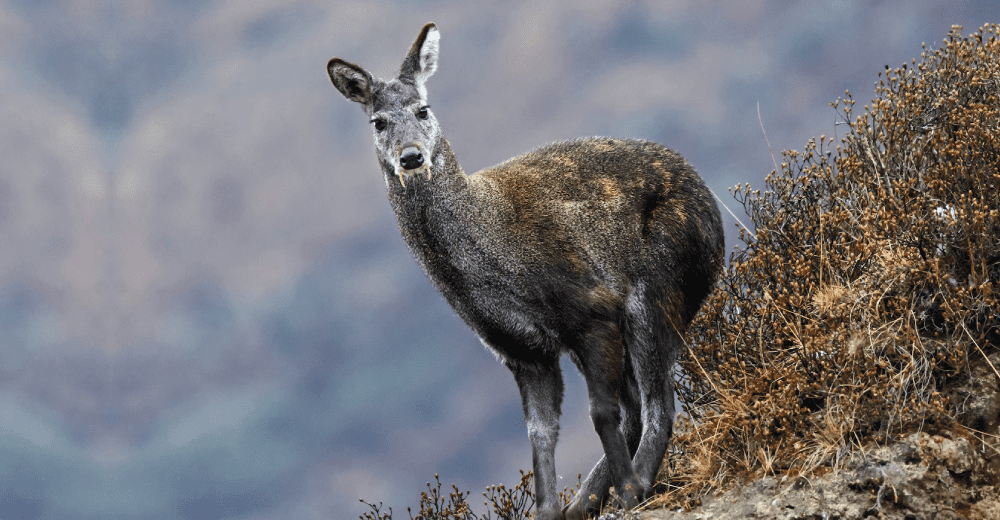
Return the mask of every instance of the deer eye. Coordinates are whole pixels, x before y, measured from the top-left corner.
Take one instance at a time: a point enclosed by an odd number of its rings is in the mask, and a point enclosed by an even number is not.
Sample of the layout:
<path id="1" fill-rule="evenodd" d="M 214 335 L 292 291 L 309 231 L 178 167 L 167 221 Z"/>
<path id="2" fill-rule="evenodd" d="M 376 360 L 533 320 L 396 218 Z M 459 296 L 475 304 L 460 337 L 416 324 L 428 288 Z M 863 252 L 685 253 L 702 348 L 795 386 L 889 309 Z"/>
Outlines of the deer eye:
<path id="1" fill-rule="evenodd" d="M 423 106 L 425 107 L 422 107 L 416 112 L 416 116 L 420 119 L 427 119 L 428 115 L 428 106 Z"/>
<path id="2" fill-rule="evenodd" d="M 380 118 L 376 118 L 378 119 L 373 119 L 372 122 L 376 131 L 380 132 L 386 129 L 387 124 L 385 120 Z"/>

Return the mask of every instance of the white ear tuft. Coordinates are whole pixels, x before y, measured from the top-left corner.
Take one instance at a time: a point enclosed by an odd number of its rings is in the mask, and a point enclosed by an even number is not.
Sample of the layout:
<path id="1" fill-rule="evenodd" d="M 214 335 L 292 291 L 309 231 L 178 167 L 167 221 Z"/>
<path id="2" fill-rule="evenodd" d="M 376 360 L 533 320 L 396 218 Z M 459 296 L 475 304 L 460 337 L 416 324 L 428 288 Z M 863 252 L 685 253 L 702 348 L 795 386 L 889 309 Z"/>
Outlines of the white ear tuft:
<path id="1" fill-rule="evenodd" d="M 426 81 L 436 71 L 439 51 L 440 34 L 436 26 L 431 22 L 424 26 L 408 52 L 406 57 L 401 65 L 399 79 L 407 82 L 411 82 L 420 90 Z"/>
<path id="2" fill-rule="evenodd" d="M 436 27 L 431 27 L 428 31 L 419 52 L 419 69 L 414 78 L 418 84 L 424 83 L 436 71 L 440 45 L 440 33 Z"/>

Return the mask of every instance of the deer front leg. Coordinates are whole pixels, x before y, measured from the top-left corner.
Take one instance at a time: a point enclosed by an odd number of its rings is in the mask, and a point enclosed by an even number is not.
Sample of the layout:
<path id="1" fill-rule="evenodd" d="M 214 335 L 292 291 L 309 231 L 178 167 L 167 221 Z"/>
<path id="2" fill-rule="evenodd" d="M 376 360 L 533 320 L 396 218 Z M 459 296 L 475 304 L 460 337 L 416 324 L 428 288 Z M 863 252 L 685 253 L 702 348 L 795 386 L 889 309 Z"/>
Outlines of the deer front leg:
<path id="1" fill-rule="evenodd" d="M 509 366 L 517 383 L 522 398 L 523 410 L 529 438 L 531 442 L 535 488 L 535 519 L 553 520 L 562 518 L 561 505 L 557 490 L 557 486 L 554 454 L 558 436 L 560 410 L 563 393 L 563 385 L 562 376 L 557 357 L 552 357 L 530 363 L 510 362 Z"/>

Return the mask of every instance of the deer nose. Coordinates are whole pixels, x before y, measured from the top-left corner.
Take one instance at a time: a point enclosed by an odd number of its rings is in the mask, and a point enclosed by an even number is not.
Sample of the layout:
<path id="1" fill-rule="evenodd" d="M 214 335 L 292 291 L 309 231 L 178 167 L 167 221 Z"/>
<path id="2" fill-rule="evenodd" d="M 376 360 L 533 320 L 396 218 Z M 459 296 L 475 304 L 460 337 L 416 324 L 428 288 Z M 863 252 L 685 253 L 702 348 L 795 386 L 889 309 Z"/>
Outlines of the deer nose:
<path id="1" fill-rule="evenodd" d="M 418 168 L 423 165 L 424 159 L 422 154 L 419 149 L 413 146 L 405 147 L 401 152 L 400 161 L 402 167 L 406 170 L 410 170 Z"/>

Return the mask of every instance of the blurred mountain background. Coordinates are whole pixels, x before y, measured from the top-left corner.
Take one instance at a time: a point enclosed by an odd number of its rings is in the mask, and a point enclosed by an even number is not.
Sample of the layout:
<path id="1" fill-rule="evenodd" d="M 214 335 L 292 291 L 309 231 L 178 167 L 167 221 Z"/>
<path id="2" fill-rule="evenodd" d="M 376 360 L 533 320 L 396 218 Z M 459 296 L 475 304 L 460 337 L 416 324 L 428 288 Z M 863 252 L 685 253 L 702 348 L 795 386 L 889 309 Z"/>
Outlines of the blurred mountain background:
<path id="1" fill-rule="evenodd" d="M 435 473 L 477 497 L 487 484 L 514 483 L 532 461 L 513 377 L 486 352 L 430 285 L 398 236 L 364 115 L 330 86 L 324 64 L 335 55 L 391 77 L 423 24 L 434 20 L 442 32 L 440 67 L 428 84 L 430 101 L 466 171 L 471 173 L 548 142 L 589 135 L 645 138 L 663 143 L 684 155 L 739 217 L 744 215 L 726 191 L 738 182 L 760 187 L 784 149 L 800 149 L 811 135 L 843 135 L 830 102 L 850 89 L 860 103 L 870 98 L 874 74 L 919 56 L 921 41 L 935 47 L 953 24 L 965 25 L 965 34 L 1000 17 L 996 1 L 676 1 L 422 2 L 286 0 L 2 0 L 0 6 L 0 324 L 0 519 L 351 519 L 367 509 L 357 500 L 381 501 L 402 515 Z M 568 486 L 597 461 L 602 449 L 588 417 L 583 381 L 566 362 L 567 387 L 557 465 Z M 724 210 L 730 247 L 737 245 L 735 220 Z"/>

